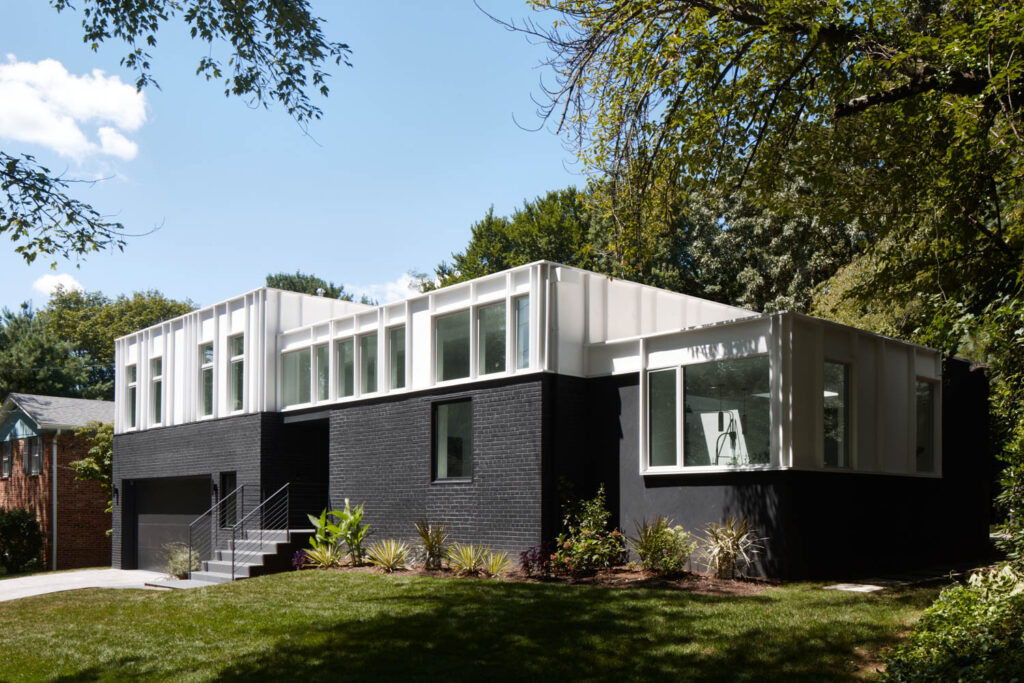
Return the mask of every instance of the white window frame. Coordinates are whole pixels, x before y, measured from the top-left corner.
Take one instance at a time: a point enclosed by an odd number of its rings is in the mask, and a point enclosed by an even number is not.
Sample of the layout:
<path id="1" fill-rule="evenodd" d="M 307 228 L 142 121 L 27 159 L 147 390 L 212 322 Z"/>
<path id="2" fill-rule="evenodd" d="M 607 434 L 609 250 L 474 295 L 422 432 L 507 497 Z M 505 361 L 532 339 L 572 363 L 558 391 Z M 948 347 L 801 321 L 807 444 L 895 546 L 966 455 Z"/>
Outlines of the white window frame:
<path id="1" fill-rule="evenodd" d="M 315 347 L 311 345 L 281 351 L 278 355 L 278 379 L 277 383 L 278 403 L 280 409 L 285 410 L 303 407 L 307 407 L 314 404 L 316 391 L 316 370 Z M 284 364 L 283 360 L 285 356 L 302 353 L 306 352 L 310 354 L 310 361 L 309 378 L 310 388 L 308 398 L 306 402 L 285 405 L 283 393 Z"/>
<path id="2" fill-rule="evenodd" d="M 139 415 L 138 406 L 138 368 L 136 362 L 125 366 L 126 382 L 126 410 L 125 421 L 128 429 L 133 430 L 138 429 L 138 419 Z"/>
<path id="3" fill-rule="evenodd" d="M 431 374 L 435 386 L 446 386 L 466 382 L 477 378 L 477 337 L 475 333 L 476 305 L 435 314 L 431 317 Z M 438 322 L 443 319 L 464 313 L 468 313 L 468 321 L 467 325 L 469 346 L 468 357 L 469 368 L 466 376 L 442 380 L 438 372 L 438 354 L 439 350 L 438 337 Z M 496 378 L 500 373 L 493 373 Z"/>
<path id="4" fill-rule="evenodd" d="M 228 336 L 227 341 L 228 354 L 231 354 L 233 340 L 242 339 L 242 348 L 240 353 L 230 355 L 227 366 L 228 408 L 228 413 L 243 413 L 246 409 L 247 400 L 246 391 L 247 379 L 245 369 L 246 341 L 244 332 Z M 234 369 L 237 363 L 242 366 L 241 385 L 237 387 L 241 406 L 235 409 L 233 393 L 235 389 L 234 380 Z"/>
<path id="5" fill-rule="evenodd" d="M 212 419 L 216 414 L 216 398 L 217 392 L 215 367 L 216 363 L 216 353 L 213 341 L 199 343 L 197 350 L 197 355 L 199 363 L 198 383 L 197 390 L 199 419 Z M 211 376 L 210 401 L 210 413 L 204 413 L 204 376 L 208 370 Z M 208 363 L 204 361 L 204 351 L 205 347 L 209 347 L 211 359 Z"/>

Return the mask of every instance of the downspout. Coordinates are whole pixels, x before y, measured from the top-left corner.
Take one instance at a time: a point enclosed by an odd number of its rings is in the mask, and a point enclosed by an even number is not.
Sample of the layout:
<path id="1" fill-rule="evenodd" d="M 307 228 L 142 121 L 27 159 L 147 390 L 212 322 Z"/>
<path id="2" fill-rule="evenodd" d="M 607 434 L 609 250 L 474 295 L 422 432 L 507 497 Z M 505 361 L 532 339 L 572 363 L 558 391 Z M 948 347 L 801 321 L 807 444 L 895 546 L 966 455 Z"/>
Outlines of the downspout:
<path id="1" fill-rule="evenodd" d="M 57 570 L 57 533 L 58 487 L 57 480 L 58 472 L 57 459 L 58 455 L 57 446 L 57 439 L 62 431 L 58 428 L 53 438 L 52 451 L 52 502 L 51 525 L 52 536 L 51 549 L 51 570 Z"/>

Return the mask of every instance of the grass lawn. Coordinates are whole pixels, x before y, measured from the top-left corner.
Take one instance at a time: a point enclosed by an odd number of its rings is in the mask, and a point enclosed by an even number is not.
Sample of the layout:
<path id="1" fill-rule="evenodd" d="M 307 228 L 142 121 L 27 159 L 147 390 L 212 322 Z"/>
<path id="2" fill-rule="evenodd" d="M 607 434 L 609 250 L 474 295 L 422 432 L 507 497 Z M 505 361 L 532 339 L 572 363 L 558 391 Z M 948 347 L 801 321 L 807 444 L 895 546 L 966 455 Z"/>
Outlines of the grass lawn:
<path id="1" fill-rule="evenodd" d="M 747 596 L 715 596 L 654 589 L 628 589 L 334 572 L 305 571 L 288 573 L 188 591 L 166 592 L 94 589 L 40 596 L 0 604 L 0 680 L 46 680 L 79 681 L 141 679 L 255 681 L 270 680 L 395 680 L 422 679 L 529 680 L 811 680 L 855 678 L 869 657 L 903 630 L 935 596 L 936 589 L 913 589 L 886 595 L 845 594 L 802 583 Z"/>

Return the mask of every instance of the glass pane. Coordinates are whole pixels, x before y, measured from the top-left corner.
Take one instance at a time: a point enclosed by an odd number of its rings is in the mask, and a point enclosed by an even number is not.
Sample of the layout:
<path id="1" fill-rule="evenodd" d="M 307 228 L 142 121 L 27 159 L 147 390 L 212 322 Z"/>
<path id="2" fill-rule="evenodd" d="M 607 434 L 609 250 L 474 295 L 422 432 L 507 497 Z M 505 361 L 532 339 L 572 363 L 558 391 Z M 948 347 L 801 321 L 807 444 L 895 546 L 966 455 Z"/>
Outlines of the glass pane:
<path id="1" fill-rule="evenodd" d="M 676 400 L 676 370 L 672 370 L 653 372 L 648 375 L 649 389 L 649 466 L 653 467 L 677 465 L 677 420 L 678 410 Z"/>
<path id="2" fill-rule="evenodd" d="M 515 300 L 516 310 L 516 365 L 517 369 L 529 368 L 529 297 L 520 297 Z"/>
<path id="3" fill-rule="evenodd" d="M 126 367 L 127 377 L 128 384 L 134 384 L 137 380 L 137 373 L 135 365 L 130 365 Z"/>
<path id="4" fill-rule="evenodd" d="M 684 466 L 734 466 L 752 464 L 768 464 L 770 460 L 770 425 L 769 362 L 766 356 L 713 362 L 688 366 L 683 370 L 684 420 Z"/>
<path id="5" fill-rule="evenodd" d="M 235 411 L 243 409 L 244 382 L 244 361 L 238 360 L 231 363 L 230 372 L 231 409 Z"/>
<path id="6" fill-rule="evenodd" d="M 471 440 L 472 427 L 471 420 L 471 401 L 461 401 L 453 403 L 435 405 L 435 438 L 436 470 L 435 475 L 436 479 L 469 477 L 472 473 Z"/>
<path id="7" fill-rule="evenodd" d="M 202 416 L 212 415 L 213 411 L 213 373 L 212 368 L 208 368 L 201 371 L 201 395 Z"/>
<path id="8" fill-rule="evenodd" d="M 162 381 L 158 380 L 152 381 L 152 389 L 151 393 L 152 401 L 152 421 L 159 424 L 162 420 Z"/>
<path id="9" fill-rule="evenodd" d="M 329 399 L 329 349 L 327 345 L 321 345 L 316 348 L 317 374 L 317 399 L 321 401 Z"/>
<path id="10" fill-rule="evenodd" d="M 443 381 L 468 377 L 470 369 L 470 314 L 468 310 L 436 319 L 436 375 L 438 381 Z"/>
<path id="11" fill-rule="evenodd" d="M 934 451 L 934 422 L 935 400 L 935 386 L 932 382 L 918 381 L 916 385 L 916 448 L 915 455 L 917 472 L 935 472 Z"/>
<path id="12" fill-rule="evenodd" d="M 479 334 L 478 346 L 479 350 L 479 374 L 486 374 L 505 371 L 506 362 L 506 306 L 504 302 L 483 307 L 478 310 L 479 320 L 478 324 Z"/>
<path id="13" fill-rule="evenodd" d="M 849 366 L 841 363 L 825 362 L 824 367 L 823 427 L 824 439 L 824 465 L 830 467 L 849 467 Z"/>
<path id="14" fill-rule="evenodd" d="M 213 346 L 211 342 L 200 346 L 200 350 L 201 364 L 205 365 L 213 363 Z"/>
<path id="15" fill-rule="evenodd" d="M 282 380 L 282 403 L 284 407 L 310 402 L 311 378 L 311 353 L 308 348 L 303 350 L 282 354 L 281 358 L 282 370 L 281 374 Z"/>
<path id="16" fill-rule="evenodd" d="M 162 376 L 162 359 L 158 358 L 151 360 L 151 377 L 158 377 Z"/>
<path id="17" fill-rule="evenodd" d="M 238 335 L 230 338 L 229 341 L 229 352 L 232 357 L 243 355 L 244 351 L 244 335 Z"/>
<path id="18" fill-rule="evenodd" d="M 354 345 L 352 339 L 347 339 L 336 343 L 336 364 L 338 376 L 338 396 L 343 397 L 353 396 L 354 392 Z"/>
<path id="19" fill-rule="evenodd" d="M 137 395 L 137 389 L 134 385 L 128 388 L 128 413 L 129 427 L 135 427 L 137 423 L 137 407 L 136 403 Z"/>
<path id="20" fill-rule="evenodd" d="M 390 389 L 397 389 L 405 387 L 405 327 L 397 327 L 390 331 L 389 349 L 390 359 L 389 365 L 390 383 Z"/>
<path id="21" fill-rule="evenodd" d="M 377 391 L 377 334 L 371 334 L 359 337 L 360 349 L 360 361 L 361 393 L 372 393 Z"/>

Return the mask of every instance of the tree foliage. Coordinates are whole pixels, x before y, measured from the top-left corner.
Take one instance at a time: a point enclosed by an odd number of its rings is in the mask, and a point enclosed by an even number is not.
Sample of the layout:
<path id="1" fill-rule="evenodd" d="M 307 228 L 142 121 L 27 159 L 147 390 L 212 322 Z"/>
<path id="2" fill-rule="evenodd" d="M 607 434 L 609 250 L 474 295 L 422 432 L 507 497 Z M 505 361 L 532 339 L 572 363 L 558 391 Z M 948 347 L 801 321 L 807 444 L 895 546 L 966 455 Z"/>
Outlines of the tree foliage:
<path id="1" fill-rule="evenodd" d="M 85 481 L 97 481 L 107 499 L 107 507 L 105 512 L 112 513 L 111 493 L 112 487 L 113 423 L 91 422 L 75 431 L 75 435 L 87 441 L 90 447 L 85 457 L 78 460 L 70 461 L 69 466 L 74 470 L 77 479 Z"/>
<path id="2" fill-rule="evenodd" d="M 87 369 L 68 342 L 52 334 L 47 328 L 44 315 L 37 312 L 26 302 L 17 313 L 5 308 L 0 315 L 0 401 L 12 392 L 75 397 L 80 396 L 87 376 Z"/>
<path id="3" fill-rule="evenodd" d="M 353 295 L 345 290 L 344 285 L 337 285 L 333 282 L 329 282 L 312 274 L 306 274 L 296 270 L 294 274 L 282 272 L 266 275 L 266 286 L 279 289 L 347 301 L 353 301 Z"/>
<path id="4" fill-rule="evenodd" d="M 348 65 L 349 46 L 326 38 L 322 20 L 311 13 L 308 1 L 242 0 L 235 2 L 207 2 L 203 0 L 151 0 L 145 3 L 122 0 L 50 0 L 56 12 L 78 11 L 82 18 L 83 41 L 93 50 L 110 41 L 128 48 L 120 64 L 135 74 L 137 89 L 157 84 L 153 67 L 159 29 L 168 25 L 185 29 L 191 38 L 205 45 L 198 58 L 197 76 L 223 83 L 225 96 L 240 96 L 252 107 L 282 106 L 301 126 L 323 115 L 312 95 L 328 96 L 327 69 L 331 63 Z M 106 248 L 123 248 L 127 234 L 123 226 L 70 194 L 71 179 L 55 175 L 30 156 L 0 152 L 0 235 L 6 235 L 29 264 L 39 256 L 79 257 Z M 227 59 L 215 57 L 214 45 L 228 44 Z"/>

